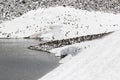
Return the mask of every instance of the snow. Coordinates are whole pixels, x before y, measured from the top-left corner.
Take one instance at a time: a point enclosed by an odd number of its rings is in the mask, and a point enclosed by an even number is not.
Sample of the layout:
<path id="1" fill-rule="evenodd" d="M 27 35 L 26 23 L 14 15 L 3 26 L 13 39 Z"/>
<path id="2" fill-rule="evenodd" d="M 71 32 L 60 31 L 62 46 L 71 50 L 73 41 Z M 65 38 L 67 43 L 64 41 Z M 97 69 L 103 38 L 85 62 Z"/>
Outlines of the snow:
<path id="1" fill-rule="evenodd" d="M 51 50 L 49 50 L 50 52 L 55 54 L 57 56 L 61 56 L 62 52 L 61 54 L 61 51 L 68 49 L 70 49 L 72 52 L 73 51 L 75 50 L 72 50 L 71 49 L 71 48 L 78 49 L 88 48 L 89 47 L 93 45 L 91 44 L 95 43 L 93 42 L 98 40 L 92 40 L 94 41 L 89 41 L 85 42 L 77 43 L 70 45 L 65 46 L 63 47 L 55 48 Z M 66 51 L 67 52 L 69 50 Z M 70 52 L 68 52 L 68 53 L 69 53 Z"/>
<path id="2" fill-rule="evenodd" d="M 120 48 L 119 50 L 120 44 L 120 31 L 116 31 L 116 32 L 111 34 L 107 36 L 102 39 L 92 41 L 92 46 L 91 46 L 87 48 L 82 50 L 80 53 L 73 57 L 68 61 L 62 64 L 58 67 L 40 79 L 37 80 L 120 80 L 119 73 L 120 75 Z"/>
<path id="3" fill-rule="evenodd" d="M 71 59 L 71 58 L 79 53 L 83 50 L 88 48 L 92 46 L 94 46 L 94 42 L 99 40 L 91 40 L 93 41 L 89 41 L 78 43 L 74 43 L 76 44 L 69 45 L 62 47 L 56 48 L 49 50 L 49 52 L 55 54 L 55 56 L 60 57 L 61 57 L 61 55 L 67 54 L 67 56 L 66 57 L 61 59 L 59 62 L 60 63 L 65 63 Z"/>
<path id="4" fill-rule="evenodd" d="M 44 39 L 48 39 L 50 40 L 54 38 L 56 40 L 69 38 L 93 34 L 97 34 L 106 32 L 117 31 L 117 32 L 114 33 L 102 39 L 86 42 L 81 43 L 68 46 L 51 50 L 50 51 L 57 54 L 54 55 L 59 56 L 65 53 L 70 53 L 70 55 L 69 55 L 60 61 L 61 65 L 40 79 L 38 80 L 120 80 L 119 73 L 120 75 L 120 49 L 119 51 L 120 43 L 120 31 L 118 31 L 120 29 L 120 14 L 114 14 L 110 13 L 98 12 L 93 11 L 89 12 L 90 11 L 76 9 L 72 7 L 66 7 L 58 6 L 56 7 L 44 8 L 40 8 L 36 10 L 33 10 L 23 15 L 22 16 L 11 21 L 7 21 L 3 23 L 0 24 L 0 38 L 5 38 L 9 36 L 11 38 L 21 38 L 30 36 L 31 38 L 35 38 L 40 37 Z M 77 53 L 74 57 L 71 53 Z M 68 52 L 66 51 L 69 50 Z"/>
<path id="5" fill-rule="evenodd" d="M 32 38 L 39 38 L 42 36 L 43 38 L 51 40 L 52 39 L 56 40 L 69 38 L 86 35 L 91 34 L 96 34 L 106 32 L 115 31 L 120 29 L 120 14 L 107 13 L 101 12 L 97 12 L 93 11 L 89 12 L 90 11 L 76 9 L 72 7 L 66 7 L 59 6 L 55 7 L 45 8 L 40 8 L 36 10 L 29 11 L 29 12 L 23 15 L 22 16 L 11 21 L 7 21 L 0 24 L 0 29 L 1 33 L 0 34 L 0 38 L 3 37 L 7 38 L 9 34 L 10 39 L 11 38 L 21 38 L 30 36 Z M 52 36 L 47 35 L 50 33 L 50 35 L 52 31 Z M 55 35 L 59 33 L 59 37 Z M 57 27 L 59 26 L 59 28 L 54 28 Z M 53 28 L 50 27 L 55 27 Z M 55 31 L 57 30 L 58 32 Z M 55 38 L 50 38 L 53 37 Z"/>

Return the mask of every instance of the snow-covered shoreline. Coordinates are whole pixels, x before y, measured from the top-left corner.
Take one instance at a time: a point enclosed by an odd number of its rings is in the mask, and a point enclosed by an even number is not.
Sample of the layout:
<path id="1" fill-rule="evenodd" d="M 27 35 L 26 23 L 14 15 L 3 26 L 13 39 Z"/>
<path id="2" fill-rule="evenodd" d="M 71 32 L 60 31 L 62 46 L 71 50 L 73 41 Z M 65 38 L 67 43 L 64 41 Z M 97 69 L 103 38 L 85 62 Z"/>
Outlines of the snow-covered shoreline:
<path id="1" fill-rule="evenodd" d="M 91 46 L 85 49 L 84 49 L 78 54 L 70 59 L 66 62 L 62 64 L 58 67 L 40 79 L 38 80 L 114 80 L 112 79 L 119 80 L 120 78 L 119 76 L 120 72 L 120 54 L 120 49 L 119 51 L 120 44 L 119 39 L 120 41 L 120 31 L 118 31 L 114 33 L 104 38 L 104 39 L 92 41 L 92 42 L 85 43 L 86 44 L 92 44 Z M 82 44 L 81 43 L 82 47 L 84 44 L 84 43 Z"/>
<path id="2" fill-rule="evenodd" d="M 56 51 L 59 51 L 55 49 L 58 48 L 62 48 L 68 46 L 76 44 L 74 43 L 79 43 L 89 41 L 91 41 L 96 39 L 100 39 L 114 32 L 109 32 L 107 33 L 102 33 L 89 35 L 77 37 L 67 39 L 59 40 L 50 41 L 41 43 L 37 45 L 32 45 L 27 48 L 33 50 L 34 50 L 47 52 L 56 54 Z M 59 57 L 63 58 L 61 57 L 69 54 L 69 52 L 65 53 L 64 51 L 64 53 L 60 53 L 59 56 Z M 73 49 L 73 51 L 77 50 L 78 48 L 77 47 Z M 72 48 L 70 49 L 72 50 Z M 66 51 L 68 51 L 67 49 Z M 75 51 L 74 53 L 76 53 Z M 56 56 L 58 56 L 57 54 Z"/>

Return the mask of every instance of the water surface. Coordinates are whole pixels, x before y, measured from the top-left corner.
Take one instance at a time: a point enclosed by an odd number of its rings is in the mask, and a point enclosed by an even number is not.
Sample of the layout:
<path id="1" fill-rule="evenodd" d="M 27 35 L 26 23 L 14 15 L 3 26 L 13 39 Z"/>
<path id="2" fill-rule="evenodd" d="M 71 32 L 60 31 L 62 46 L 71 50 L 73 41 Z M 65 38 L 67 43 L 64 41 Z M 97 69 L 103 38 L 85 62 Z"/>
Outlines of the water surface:
<path id="1" fill-rule="evenodd" d="M 28 46 L 38 44 L 39 42 L 38 40 L 22 39 L 0 39 L 0 80 L 36 80 L 38 79 L 47 73 L 52 70 L 59 65 L 58 63 L 59 59 L 58 59 L 53 55 L 48 53 L 37 51 L 27 49 Z"/>

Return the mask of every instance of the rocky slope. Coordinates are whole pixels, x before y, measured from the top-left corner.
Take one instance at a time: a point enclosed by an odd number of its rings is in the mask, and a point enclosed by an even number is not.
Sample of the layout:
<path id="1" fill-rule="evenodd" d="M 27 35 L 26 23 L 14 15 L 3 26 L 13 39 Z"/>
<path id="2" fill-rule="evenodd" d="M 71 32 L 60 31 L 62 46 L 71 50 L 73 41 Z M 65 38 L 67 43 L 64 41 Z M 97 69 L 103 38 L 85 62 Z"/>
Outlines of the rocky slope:
<path id="1" fill-rule="evenodd" d="M 42 36 L 43 38 L 48 37 L 46 38 L 57 40 L 69 38 L 81 36 L 93 34 L 95 34 L 107 32 L 118 30 L 119 30 L 120 22 L 119 24 L 120 18 L 119 20 L 120 14 L 116 14 L 116 15 L 111 13 L 97 12 L 94 11 L 90 12 L 89 11 L 76 9 L 72 7 L 65 7 L 59 6 L 57 7 L 51 7 L 46 9 L 44 8 L 40 8 L 36 10 L 31 11 L 24 15 L 11 21 L 7 21 L 3 23 L 0 24 L 0 38 L 21 38 L 26 37 L 35 38 L 39 38 Z M 51 34 L 51 36 L 46 36 L 47 34 Z M 51 33 L 52 31 L 52 35 Z"/>
<path id="2" fill-rule="evenodd" d="M 119 0 L 0 0 L 0 23 L 7 20 L 11 20 L 17 17 L 19 17 L 29 11 L 32 10 L 38 9 L 40 7 L 44 7 L 44 8 L 52 6 L 74 6 L 72 7 L 85 10 L 94 11 L 92 10 L 97 11 L 103 11 L 108 12 L 119 13 L 120 11 L 120 4 Z"/>

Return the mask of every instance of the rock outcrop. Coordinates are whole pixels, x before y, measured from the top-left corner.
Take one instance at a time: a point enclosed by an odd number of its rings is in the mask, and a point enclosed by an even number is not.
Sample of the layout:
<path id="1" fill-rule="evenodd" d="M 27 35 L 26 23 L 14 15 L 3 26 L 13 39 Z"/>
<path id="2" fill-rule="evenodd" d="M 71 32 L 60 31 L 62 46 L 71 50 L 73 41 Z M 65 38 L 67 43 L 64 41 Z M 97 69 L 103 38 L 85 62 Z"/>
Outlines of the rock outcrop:
<path id="1" fill-rule="evenodd" d="M 82 42 L 87 41 L 94 40 L 95 39 L 99 39 L 109 34 L 114 33 L 112 32 L 108 32 L 110 33 L 105 33 L 90 35 L 78 37 L 67 39 L 59 40 L 51 41 L 43 43 L 40 43 L 40 44 L 36 46 L 32 46 L 28 47 L 28 49 L 41 51 L 50 52 L 48 51 L 55 48 L 62 47 L 68 45 L 69 45 Z M 66 55 L 65 53 L 64 55 Z"/>

